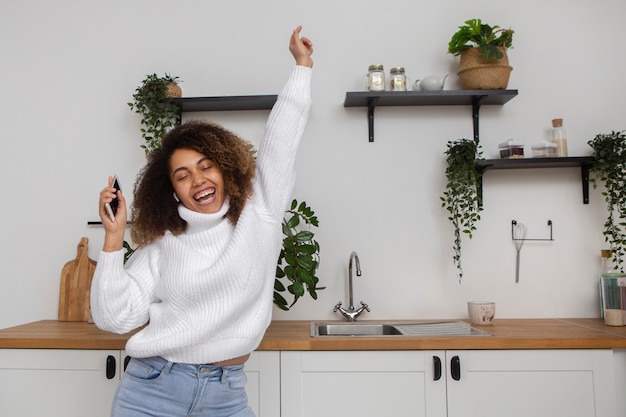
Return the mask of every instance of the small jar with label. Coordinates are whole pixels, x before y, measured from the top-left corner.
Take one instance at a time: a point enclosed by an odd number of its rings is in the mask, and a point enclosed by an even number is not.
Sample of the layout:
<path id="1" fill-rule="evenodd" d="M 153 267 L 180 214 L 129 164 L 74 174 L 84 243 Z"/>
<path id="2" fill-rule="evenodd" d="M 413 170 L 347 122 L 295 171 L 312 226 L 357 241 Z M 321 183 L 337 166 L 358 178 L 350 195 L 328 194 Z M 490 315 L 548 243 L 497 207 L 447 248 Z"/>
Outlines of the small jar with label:
<path id="1" fill-rule="evenodd" d="M 367 78 L 368 78 L 368 91 L 385 91 L 385 78 L 384 69 L 383 65 L 379 64 L 370 65 L 368 70 L 369 70 Z"/>
<path id="2" fill-rule="evenodd" d="M 395 67 L 390 69 L 390 91 L 407 91 L 407 82 L 405 73 L 405 69 L 402 67 Z"/>

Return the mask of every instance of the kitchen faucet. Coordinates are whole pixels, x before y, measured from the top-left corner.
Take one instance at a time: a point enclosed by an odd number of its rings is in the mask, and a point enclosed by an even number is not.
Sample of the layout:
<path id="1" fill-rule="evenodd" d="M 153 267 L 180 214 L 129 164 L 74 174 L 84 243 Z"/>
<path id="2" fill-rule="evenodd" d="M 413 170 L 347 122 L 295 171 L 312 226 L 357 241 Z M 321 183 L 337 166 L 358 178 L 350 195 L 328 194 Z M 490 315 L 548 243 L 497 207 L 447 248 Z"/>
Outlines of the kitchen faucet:
<path id="1" fill-rule="evenodd" d="M 356 265 L 356 275 L 361 277 L 360 261 L 357 253 L 353 251 L 350 255 L 348 268 L 349 286 L 349 306 L 347 310 L 342 307 L 342 303 L 341 301 L 336 304 L 333 311 L 335 312 L 339 311 L 349 322 L 354 322 L 362 314 L 364 310 L 371 311 L 368 306 L 362 301 L 360 302 L 361 306 L 356 311 L 353 304 L 353 260 Z"/>

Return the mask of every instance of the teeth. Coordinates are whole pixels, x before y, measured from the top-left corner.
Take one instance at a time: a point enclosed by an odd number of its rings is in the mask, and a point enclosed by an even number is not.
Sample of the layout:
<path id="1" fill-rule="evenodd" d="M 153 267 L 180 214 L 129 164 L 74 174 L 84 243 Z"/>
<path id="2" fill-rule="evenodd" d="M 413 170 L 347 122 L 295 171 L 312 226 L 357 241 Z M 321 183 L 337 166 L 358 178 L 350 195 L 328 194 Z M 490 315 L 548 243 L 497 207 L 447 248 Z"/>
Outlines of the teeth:
<path id="1" fill-rule="evenodd" d="M 211 195 L 215 194 L 215 190 L 210 191 L 206 190 L 208 191 L 205 191 L 196 195 L 194 198 L 197 199 L 201 199 Z"/>

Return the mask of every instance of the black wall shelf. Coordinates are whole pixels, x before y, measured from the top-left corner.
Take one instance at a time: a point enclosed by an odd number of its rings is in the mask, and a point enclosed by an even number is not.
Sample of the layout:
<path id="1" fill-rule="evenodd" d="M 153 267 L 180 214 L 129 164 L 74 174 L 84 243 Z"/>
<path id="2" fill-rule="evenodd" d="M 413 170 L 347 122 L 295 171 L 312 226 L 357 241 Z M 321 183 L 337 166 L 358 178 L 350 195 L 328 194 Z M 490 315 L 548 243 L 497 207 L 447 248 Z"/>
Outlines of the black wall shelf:
<path id="1" fill-rule="evenodd" d="M 203 97 L 187 97 L 171 99 L 171 103 L 179 107 L 182 112 L 219 111 L 254 110 L 262 110 L 271 109 L 277 100 L 277 95 L 248 95 L 244 96 L 225 96 Z"/>
<path id="2" fill-rule="evenodd" d="M 474 139 L 479 139 L 479 110 L 482 105 L 503 105 L 518 94 L 518 90 L 441 90 L 439 91 L 373 92 L 366 91 L 358 92 L 347 92 L 344 103 L 344 107 L 368 107 L 369 142 L 374 142 L 374 111 L 377 106 L 429 106 L 472 105 L 473 131 Z"/>
<path id="3" fill-rule="evenodd" d="M 583 156 L 581 157 L 568 157 L 546 158 L 523 158 L 499 159 L 479 160 L 475 165 L 475 169 L 482 174 L 488 170 L 503 169 L 545 168 L 580 167 L 581 171 L 581 175 L 583 198 L 583 204 L 589 204 L 589 172 L 594 163 L 594 156 Z M 481 176 L 479 194 L 482 201 L 482 178 Z"/>

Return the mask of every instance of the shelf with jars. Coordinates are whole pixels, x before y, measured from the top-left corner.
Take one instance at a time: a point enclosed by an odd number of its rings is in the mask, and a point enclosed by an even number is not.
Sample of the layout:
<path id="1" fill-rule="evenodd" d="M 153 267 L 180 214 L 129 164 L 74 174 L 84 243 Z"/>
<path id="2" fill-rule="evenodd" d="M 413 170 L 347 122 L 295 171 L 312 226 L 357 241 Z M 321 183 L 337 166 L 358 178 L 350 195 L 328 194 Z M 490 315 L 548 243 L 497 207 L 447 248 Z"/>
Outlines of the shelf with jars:
<path id="1" fill-rule="evenodd" d="M 580 167 L 583 198 L 583 204 L 589 204 L 589 173 L 594 163 L 594 156 L 577 156 L 575 157 L 557 157 L 535 158 L 523 158 L 495 159 L 479 160 L 476 162 L 475 169 L 482 174 L 489 170 L 506 169 L 539 168 L 552 168 L 575 167 Z M 480 188 L 479 193 L 482 201 L 482 175 L 479 185 Z"/>
<path id="2" fill-rule="evenodd" d="M 368 107 L 369 142 L 374 142 L 374 111 L 377 106 L 439 106 L 462 105 L 471 105 L 472 109 L 473 131 L 473 137 L 478 140 L 479 134 L 479 110 L 482 105 L 502 105 L 509 101 L 518 94 L 518 90 L 439 90 L 435 91 L 369 91 L 347 92 L 344 102 L 344 107 Z"/>

